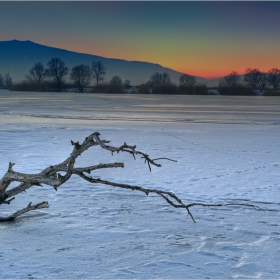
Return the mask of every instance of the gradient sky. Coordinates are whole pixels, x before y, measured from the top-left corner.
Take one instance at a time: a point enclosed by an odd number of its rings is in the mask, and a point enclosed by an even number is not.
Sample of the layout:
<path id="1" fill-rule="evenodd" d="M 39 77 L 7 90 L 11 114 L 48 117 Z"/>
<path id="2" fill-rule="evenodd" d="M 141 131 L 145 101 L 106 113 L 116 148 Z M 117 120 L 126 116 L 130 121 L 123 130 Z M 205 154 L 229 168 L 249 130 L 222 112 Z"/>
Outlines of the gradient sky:
<path id="1" fill-rule="evenodd" d="M 70 2 L 66 1 L 26 2 L 0 1 L 0 40 L 29 40 L 46 45 L 84 53 L 93 54 L 106 57 L 151 62 L 182 72 L 208 78 L 224 76 L 234 70 L 242 74 L 247 67 L 256 68 L 265 71 L 275 67 L 280 69 L 280 2 L 196 2 L 192 1 L 180 2 L 133 2 L 102 1 Z"/>

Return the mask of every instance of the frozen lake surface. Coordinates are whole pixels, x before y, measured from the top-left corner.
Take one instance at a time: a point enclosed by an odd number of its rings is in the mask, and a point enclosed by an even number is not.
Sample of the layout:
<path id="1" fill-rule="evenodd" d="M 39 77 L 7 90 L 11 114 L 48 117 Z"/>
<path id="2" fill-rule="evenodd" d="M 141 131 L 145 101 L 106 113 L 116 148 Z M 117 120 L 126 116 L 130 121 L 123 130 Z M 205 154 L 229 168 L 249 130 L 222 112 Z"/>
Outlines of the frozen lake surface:
<path id="1" fill-rule="evenodd" d="M 203 208 L 198 206 L 191 209 L 197 224 L 193 223 L 185 210 L 173 208 L 160 197 L 101 185 L 90 184 L 74 176 L 56 192 L 51 187 L 33 188 L 20 195 L 9 205 L 0 206 L 1 216 L 25 207 L 30 202 L 49 201 L 50 208 L 26 213 L 11 223 L 0 223 L 0 278 L 76 278 L 125 279 L 226 278 L 280 278 L 280 185 L 279 181 L 280 163 L 280 98 L 266 97 L 179 96 L 141 95 L 113 95 L 59 93 L 31 93 L 0 91 L 0 173 L 2 178 L 10 162 L 15 162 L 14 170 L 27 173 L 37 173 L 47 166 L 59 163 L 68 157 L 72 149 L 70 141 L 81 141 L 95 130 L 101 133 L 101 139 L 112 140 L 112 145 L 137 144 L 137 149 L 149 154 L 151 158 L 166 157 L 176 159 L 177 163 L 161 160 L 162 167 L 149 170 L 141 158 L 134 159 L 124 154 L 113 155 L 96 147 L 92 147 L 77 161 L 76 166 L 83 166 L 101 163 L 124 162 L 126 168 L 93 171 L 92 176 L 119 182 L 171 191 L 187 202 L 223 203 L 232 202 L 255 204 L 267 211 L 259 211 L 246 207 Z"/>

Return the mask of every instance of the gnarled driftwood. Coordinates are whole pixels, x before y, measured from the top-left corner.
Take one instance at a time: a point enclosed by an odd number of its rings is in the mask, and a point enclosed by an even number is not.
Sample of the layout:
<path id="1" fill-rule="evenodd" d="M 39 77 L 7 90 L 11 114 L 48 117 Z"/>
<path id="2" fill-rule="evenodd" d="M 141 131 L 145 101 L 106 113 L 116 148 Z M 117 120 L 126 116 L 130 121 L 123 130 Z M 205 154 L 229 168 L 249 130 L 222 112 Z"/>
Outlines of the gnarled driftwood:
<path id="1" fill-rule="evenodd" d="M 91 171 L 104 168 L 115 168 L 124 167 L 124 163 L 114 163 L 102 164 L 85 167 L 75 167 L 75 162 L 78 156 L 80 155 L 92 146 L 99 146 L 112 153 L 126 152 L 130 154 L 135 158 L 138 154 L 144 159 L 151 172 L 151 166 L 162 167 L 157 161 L 162 159 L 176 161 L 168 158 L 160 158 L 152 159 L 145 153 L 136 150 L 136 146 L 130 146 L 125 143 L 119 147 L 115 147 L 108 145 L 109 141 L 99 139 L 100 133 L 96 132 L 85 138 L 82 144 L 71 141 L 73 146 L 73 150 L 69 157 L 61 163 L 56 165 L 50 166 L 46 168 L 37 174 L 27 174 L 14 171 L 13 167 L 15 163 L 9 163 L 8 171 L 5 174 L 0 181 L 0 204 L 10 204 L 14 199 L 16 195 L 34 186 L 40 186 L 47 185 L 52 186 L 55 190 L 71 178 L 74 173 L 90 183 L 103 184 L 115 187 L 124 188 L 132 190 L 137 190 L 143 192 L 147 195 L 150 193 L 154 193 L 160 196 L 166 200 L 166 202 L 176 208 L 185 208 L 192 219 L 195 223 L 194 217 L 190 211 L 190 207 L 197 206 L 213 206 L 217 207 L 224 206 L 235 205 L 252 207 L 261 211 L 261 208 L 251 204 L 230 203 L 224 204 L 210 204 L 198 203 L 184 204 L 176 195 L 171 192 L 155 189 L 145 188 L 137 186 L 113 182 L 90 176 Z M 49 207 L 47 201 L 45 201 L 35 205 L 29 204 L 28 206 L 6 217 L 0 217 L 0 222 L 13 220 L 17 217 L 29 211 Z M 18 186 L 8 189 L 9 185 L 13 182 L 20 182 Z M 60 172 L 66 173 L 62 176 Z"/>

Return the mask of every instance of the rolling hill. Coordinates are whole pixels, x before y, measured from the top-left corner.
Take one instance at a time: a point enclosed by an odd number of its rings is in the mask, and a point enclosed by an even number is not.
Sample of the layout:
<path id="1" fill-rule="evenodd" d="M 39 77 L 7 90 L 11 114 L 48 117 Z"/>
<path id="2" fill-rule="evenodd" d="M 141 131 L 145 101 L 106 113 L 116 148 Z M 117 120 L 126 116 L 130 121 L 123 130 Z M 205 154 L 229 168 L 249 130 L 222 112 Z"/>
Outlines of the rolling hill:
<path id="1" fill-rule="evenodd" d="M 152 74 L 156 72 L 166 72 L 170 74 L 172 82 L 177 83 L 182 73 L 160 66 L 162 65 L 145 62 L 133 61 L 129 61 L 118 59 L 109 58 L 88 54 L 74 52 L 66 50 L 43 45 L 28 41 L 10 40 L 12 41 L 0 41 L 0 74 L 5 75 L 8 71 L 15 82 L 24 80 L 30 69 L 35 63 L 40 62 L 46 67 L 49 60 L 55 57 L 61 58 L 70 69 L 74 66 L 81 64 L 91 65 L 93 61 L 102 61 L 106 69 L 107 73 L 104 80 L 109 81 L 115 74 L 121 77 L 124 82 L 126 79 L 130 80 L 132 85 L 138 85 L 147 82 Z M 196 77 L 198 83 L 207 83 L 210 81 L 201 77 Z"/>

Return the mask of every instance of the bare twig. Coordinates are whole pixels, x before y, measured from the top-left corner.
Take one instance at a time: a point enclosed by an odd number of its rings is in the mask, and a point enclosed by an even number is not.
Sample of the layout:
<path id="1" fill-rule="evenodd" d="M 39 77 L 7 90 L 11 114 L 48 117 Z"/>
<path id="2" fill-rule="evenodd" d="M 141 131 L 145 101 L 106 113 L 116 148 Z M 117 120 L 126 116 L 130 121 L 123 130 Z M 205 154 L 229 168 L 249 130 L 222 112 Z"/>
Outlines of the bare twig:
<path id="1" fill-rule="evenodd" d="M 176 208 L 185 208 L 192 219 L 194 223 L 195 222 L 196 222 L 190 210 L 190 208 L 194 206 L 213 207 L 237 206 L 242 206 L 251 207 L 257 210 L 265 211 L 263 209 L 257 206 L 252 204 L 240 203 L 228 203 L 222 204 L 220 203 L 216 204 L 198 203 L 184 204 L 181 199 L 178 198 L 174 193 L 157 189 L 153 189 L 145 188 L 138 186 L 118 183 L 100 179 L 101 178 L 95 178 L 89 177 L 85 175 L 81 172 L 78 172 L 74 174 L 76 174 L 91 183 L 103 184 L 126 189 L 135 190 L 143 192 L 147 195 L 149 195 L 149 193 L 154 193 L 162 197 L 166 200 L 166 202 Z M 171 199 L 175 200 L 175 202 L 174 203 Z"/>

